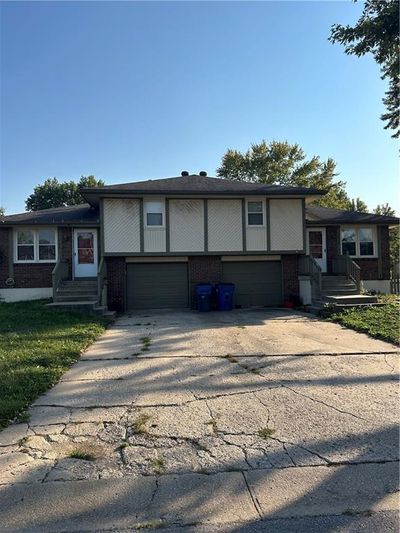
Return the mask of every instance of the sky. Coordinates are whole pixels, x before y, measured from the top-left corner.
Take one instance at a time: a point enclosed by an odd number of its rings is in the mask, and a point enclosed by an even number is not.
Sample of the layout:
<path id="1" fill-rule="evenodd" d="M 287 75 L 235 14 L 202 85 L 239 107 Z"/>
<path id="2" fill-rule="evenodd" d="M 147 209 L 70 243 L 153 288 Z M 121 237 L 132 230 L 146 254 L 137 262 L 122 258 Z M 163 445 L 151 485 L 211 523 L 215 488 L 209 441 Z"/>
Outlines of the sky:
<path id="1" fill-rule="evenodd" d="M 78 180 L 81 175 L 94 175 L 109 184 L 176 176 L 184 169 L 196 174 L 203 169 L 213 176 L 227 148 L 244 151 L 260 140 L 286 140 L 300 145 L 308 156 L 332 157 L 351 197 L 361 197 L 371 210 L 378 204 L 389 202 L 400 213 L 398 181 L 397 145 L 379 117 L 384 110 L 382 99 L 386 86 L 372 57 L 359 58 L 345 55 L 342 45 L 328 43 L 332 23 L 354 24 L 362 12 L 362 3 L 324 0 L 285 2 L 0 2 L 1 28 L 0 202 L 8 214 L 25 211 L 25 200 L 36 186 L 47 178 L 56 177 L 60 180 Z"/>

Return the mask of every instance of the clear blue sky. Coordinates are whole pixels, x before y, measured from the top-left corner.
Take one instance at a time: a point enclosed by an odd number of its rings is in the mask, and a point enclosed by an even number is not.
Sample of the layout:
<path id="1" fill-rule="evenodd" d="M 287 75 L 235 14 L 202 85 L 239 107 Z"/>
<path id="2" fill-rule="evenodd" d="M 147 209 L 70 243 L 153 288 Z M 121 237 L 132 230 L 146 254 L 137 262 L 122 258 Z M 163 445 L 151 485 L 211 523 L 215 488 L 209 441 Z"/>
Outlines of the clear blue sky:
<path id="1" fill-rule="evenodd" d="M 332 23 L 355 23 L 363 7 L 350 1 L 330 2 L 31 2 L 1 2 L 1 162 L 0 203 L 10 213 L 24 210 L 24 200 L 38 183 L 54 175 L 62 180 L 93 174 L 110 184 L 177 175 L 184 169 L 193 172 L 204 170 L 213 175 L 226 148 L 246 149 L 254 142 L 273 139 L 299 143 L 309 156 L 333 157 L 337 161 L 340 178 L 347 181 L 349 195 L 362 197 L 371 209 L 378 203 L 389 202 L 399 210 L 397 146 L 379 118 L 384 109 L 381 101 L 385 88 L 373 59 L 346 56 L 341 45 L 332 45 L 327 41 Z"/>

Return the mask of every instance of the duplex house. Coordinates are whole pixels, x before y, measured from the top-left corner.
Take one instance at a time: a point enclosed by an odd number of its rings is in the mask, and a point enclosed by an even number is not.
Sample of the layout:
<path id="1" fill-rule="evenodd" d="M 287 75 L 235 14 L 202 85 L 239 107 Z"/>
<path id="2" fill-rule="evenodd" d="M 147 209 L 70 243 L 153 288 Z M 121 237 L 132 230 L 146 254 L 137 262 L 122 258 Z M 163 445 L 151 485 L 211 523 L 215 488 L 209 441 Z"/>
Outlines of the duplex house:
<path id="1" fill-rule="evenodd" d="M 82 205 L 5 216 L 0 219 L 0 298 L 10 301 L 43 297 L 65 304 L 78 302 L 107 305 L 110 310 L 122 311 L 146 308 L 179 308 L 195 306 L 195 285 L 200 282 L 231 282 L 236 285 L 235 304 L 239 306 L 280 306 L 287 300 L 299 300 L 309 304 L 324 288 L 324 282 L 338 281 L 327 288 L 357 295 L 363 286 L 388 293 L 390 276 L 389 253 L 389 226 L 399 223 L 397 218 L 323 208 L 308 205 L 325 193 L 316 189 L 247 183 L 208 177 L 204 171 L 195 176 L 183 171 L 178 177 L 82 189 Z"/>

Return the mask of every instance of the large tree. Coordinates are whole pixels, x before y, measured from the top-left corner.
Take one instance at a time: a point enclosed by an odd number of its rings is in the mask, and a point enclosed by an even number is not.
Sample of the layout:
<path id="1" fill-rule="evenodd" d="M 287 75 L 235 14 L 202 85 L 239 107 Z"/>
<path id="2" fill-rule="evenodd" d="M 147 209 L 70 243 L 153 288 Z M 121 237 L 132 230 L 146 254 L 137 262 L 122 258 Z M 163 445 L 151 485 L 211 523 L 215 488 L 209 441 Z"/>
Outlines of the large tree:
<path id="1" fill-rule="evenodd" d="M 63 182 L 59 182 L 57 178 L 46 179 L 43 184 L 36 186 L 33 193 L 26 199 L 26 209 L 29 211 L 35 211 L 43 209 L 75 205 L 80 204 L 84 202 L 79 190 L 82 187 L 89 187 L 104 186 L 104 181 L 98 180 L 92 175 L 90 176 L 82 176 L 79 182 L 69 181 Z"/>
<path id="2" fill-rule="evenodd" d="M 329 191 L 326 195 L 317 201 L 320 206 L 333 207 L 340 209 L 351 209 L 351 202 L 345 190 L 345 181 L 335 181 L 336 174 L 336 162 L 330 158 L 322 162 L 318 156 L 307 159 L 305 153 L 298 144 L 290 144 L 286 141 L 273 141 L 269 143 L 264 140 L 259 143 L 252 144 L 249 150 L 243 153 L 229 148 L 222 158 L 221 164 L 217 171 L 218 176 L 228 179 L 242 181 L 295 186 L 313 187 Z"/>
<path id="3" fill-rule="evenodd" d="M 351 207 L 353 211 L 361 212 L 363 213 L 367 213 L 368 211 L 368 207 L 366 203 L 358 197 L 355 199 L 351 200 Z"/>
<path id="4" fill-rule="evenodd" d="M 399 54 L 400 48 L 399 25 L 399 0 L 365 0 L 362 15 L 354 27 L 347 25 L 334 24 L 331 29 L 330 42 L 344 44 L 346 54 L 353 54 L 359 56 L 371 53 L 381 69 L 382 79 L 388 80 L 389 86 L 383 100 L 387 111 L 380 117 L 386 122 L 385 129 L 394 130 L 393 137 L 399 137 L 400 133 L 399 124 Z"/>

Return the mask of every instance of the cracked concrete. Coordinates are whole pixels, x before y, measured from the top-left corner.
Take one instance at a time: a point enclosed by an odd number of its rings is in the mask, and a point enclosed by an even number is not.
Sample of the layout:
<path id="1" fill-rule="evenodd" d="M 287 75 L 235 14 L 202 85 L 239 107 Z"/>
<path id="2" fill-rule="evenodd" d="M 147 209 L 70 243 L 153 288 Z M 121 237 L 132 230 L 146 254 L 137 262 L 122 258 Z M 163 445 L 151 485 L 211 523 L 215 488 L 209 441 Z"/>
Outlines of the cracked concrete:
<path id="1" fill-rule="evenodd" d="M 29 423 L 12 425 L 0 434 L 0 512 L 10 496 L 26 495 L 34 526 L 45 532 L 64 517 L 67 531 L 76 526 L 79 511 L 86 521 L 93 519 L 90 502 L 102 503 L 104 518 L 100 528 L 132 527 L 140 522 L 160 520 L 175 524 L 244 522 L 316 514 L 344 513 L 351 503 L 357 511 L 393 509 L 394 472 L 398 466 L 398 379 L 399 367 L 396 347 L 299 313 L 261 310 L 203 315 L 192 313 L 149 313 L 123 317 L 94 344 L 51 391 L 43 395 L 31 406 Z M 60 498 L 68 486 L 76 494 L 75 513 L 57 508 L 54 498 Z M 128 490 L 131 497 L 142 487 L 146 487 L 142 508 L 132 509 L 127 515 Z M 17 515 L 7 510 L 9 530 L 24 530 Z M 78 487 L 89 487 L 89 503 L 82 509 Z M 150 351 L 140 352 L 140 337 L 151 336 Z M 42 502 L 51 502 L 49 525 L 43 520 Z M 106 492 L 116 510 L 103 500 Z M 90 455 L 90 460 L 77 458 L 77 454 Z M 353 479 L 352 492 L 346 488 Z"/>

